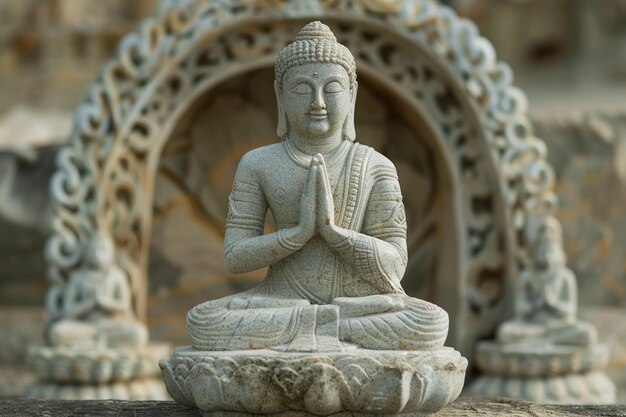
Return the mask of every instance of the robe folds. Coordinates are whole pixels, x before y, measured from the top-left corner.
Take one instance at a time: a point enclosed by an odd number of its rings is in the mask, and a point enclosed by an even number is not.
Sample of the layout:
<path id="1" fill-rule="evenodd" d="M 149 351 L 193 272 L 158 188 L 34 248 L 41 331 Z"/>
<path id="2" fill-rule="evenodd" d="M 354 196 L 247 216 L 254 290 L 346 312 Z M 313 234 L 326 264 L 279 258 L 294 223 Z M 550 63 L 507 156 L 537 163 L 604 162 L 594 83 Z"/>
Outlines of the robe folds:
<path id="1" fill-rule="evenodd" d="M 428 302 L 407 296 L 399 284 L 407 264 L 406 241 L 406 220 L 398 178 L 393 163 L 366 145 L 344 141 L 327 162 L 335 208 L 335 223 L 340 227 L 354 232 L 354 240 L 341 249 L 331 247 L 320 235 L 316 235 L 302 247 L 283 259 L 270 265 L 264 282 L 249 291 L 200 304 L 189 312 L 187 320 L 188 331 L 195 349 L 223 351 L 284 347 L 296 351 L 300 345 L 329 350 L 350 345 L 368 349 L 387 350 L 414 350 L 442 346 L 448 332 L 448 316 L 444 310 Z M 284 212 L 285 198 L 293 198 L 292 207 L 300 200 L 310 157 L 300 153 L 287 141 L 255 150 L 245 156 L 239 166 L 229 201 L 225 253 L 240 240 L 262 235 L 266 211 L 271 210 L 278 229 L 296 227 L 299 213 Z M 386 307 L 368 311 L 366 306 L 360 314 L 347 313 L 342 306 L 356 302 L 380 304 L 381 299 Z M 278 184 L 281 175 L 269 175 L 263 171 L 262 165 L 284 170 L 289 180 Z M 279 158 L 274 165 L 272 158 Z"/>

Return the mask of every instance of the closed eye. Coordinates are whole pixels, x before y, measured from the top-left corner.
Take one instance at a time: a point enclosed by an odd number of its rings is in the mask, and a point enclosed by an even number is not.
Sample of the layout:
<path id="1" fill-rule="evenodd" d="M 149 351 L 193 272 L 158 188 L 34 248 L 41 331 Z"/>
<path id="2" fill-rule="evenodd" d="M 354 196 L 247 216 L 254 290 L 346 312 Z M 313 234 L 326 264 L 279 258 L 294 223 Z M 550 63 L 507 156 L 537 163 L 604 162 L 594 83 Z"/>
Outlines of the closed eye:
<path id="1" fill-rule="evenodd" d="M 313 90 L 310 85 L 309 85 L 305 83 L 299 83 L 292 89 L 291 90 L 292 93 L 299 94 L 309 94 L 313 92 Z"/>
<path id="2" fill-rule="evenodd" d="M 332 81 L 326 85 L 324 89 L 325 92 L 330 93 L 339 93 L 345 91 L 344 87 L 337 81 Z"/>

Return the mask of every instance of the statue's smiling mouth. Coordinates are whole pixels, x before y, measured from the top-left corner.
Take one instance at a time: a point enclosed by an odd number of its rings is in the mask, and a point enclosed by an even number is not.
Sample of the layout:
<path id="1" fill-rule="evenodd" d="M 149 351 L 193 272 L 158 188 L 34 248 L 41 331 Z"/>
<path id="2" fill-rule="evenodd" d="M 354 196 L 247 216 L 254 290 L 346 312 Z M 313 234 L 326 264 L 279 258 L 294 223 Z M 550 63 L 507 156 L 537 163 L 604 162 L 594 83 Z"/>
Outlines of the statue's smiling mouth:
<path id="1" fill-rule="evenodd" d="M 325 119 L 328 117 L 328 113 L 325 111 L 321 111 L 323 112 L 310 112 L 309 115 L 312 118 L 310 119 L 318 120 Z"/>

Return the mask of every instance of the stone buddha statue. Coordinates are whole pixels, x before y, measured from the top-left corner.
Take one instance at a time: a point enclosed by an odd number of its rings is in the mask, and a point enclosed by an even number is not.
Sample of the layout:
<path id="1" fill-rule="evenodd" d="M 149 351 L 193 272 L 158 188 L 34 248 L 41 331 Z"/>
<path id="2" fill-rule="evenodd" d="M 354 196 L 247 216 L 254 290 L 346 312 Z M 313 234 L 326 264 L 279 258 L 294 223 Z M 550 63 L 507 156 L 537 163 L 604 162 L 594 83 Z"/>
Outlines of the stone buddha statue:
<path id="1" fill-rule="evenodd" d="M 529 219 L 525 232 L 532 262 L 516 279 L 514 291 L 514 317 L 498 326 L 495 341 L 482 341 L 477 344 L 475 360 L 478 368 L 482 373 L 466 390 L 467 395 L 485 397 L 504 397 L 553 404 L 574 404 L 613 403 L 615 396 L 615 386 L 602 371 L 609 364 L 610 352 L 607 346 L 597 343 L 597 332 L 593 326 L 577 319 L 577 285 L 575 275 L 566 267 L 565 256 L 562 247 L 562 232 L 560 224 L 554 217 L 541 215 Z"/>
<path id="2" fill-rule="evenodd" d="M 448 313 L 433 304 L 405 295 L 401 283 L 407 263 L 405 214 L 396 170 L 389 160 L 371 148 L 355 142 L 354 112 L 357 89 L 355 61 L 349 50 L 339 43 L 326 25 L 316 21 L 304 27 L 295 41 L 279 53 L 275 68 L 275 89 L 279 111 L 278 133 L 282 142 L 250 151 L 240 160 L 230 196 L 225 238 L 224 259 L 229 271 L 238 274 L 269 266 L 264 283 L 249 291 L 198 305 L 189 312 L 187 320 L 188 331 L 194 348 L 219 351 L 268 348 L 290 351 L 341 351 L 355 347 L 371 349 L 410 350 L 443 346 L 448 330 Z M 263 234 L 267 209 L 272 212 L 278 231 L 270 234 Z"/>
<path id="3" fill-rule="evenodd" d="M 49 335 L 53 345 L 60 346 L 93 345 L 112 347 L 140 346 L 146 344 L 148 339 L 147 328 L 135 317 L 132 307 L 130 286 L 124 272 L 113 263 L 114 247 L 110 238 L 100 234 L 91 243 L 86 254 L 88 269 L 77 272 L 70 276 L 67 289 L 61 303 L 63 318 L 50 326 Z"/>
<path id="4" fill-rule="evenodd" d="M 357 89 L 355 60 L 347 48 L 338 43 L 330 28 L 319 22 L 311 22 L 302 29 L 296 40 L 281 51 L 275 65 L 275 89 L 279 111 L 278 134 L 283 141 L 250 151 L 240 160 L 230 196 L 224 247 L 225 265 L 235 274 L 269 267 L 265 280 L 253 290 L 196 305 L 187 315 L 187 328 L 193 345 L 175 348 L 170 359 L 159 361 L 169 393 L 175 401 L 207 411 L 232 411 L 256 414 L 272 414 L 302 410 L 317 415 L 332 415 L 344 411 L 382 415 L 417 412 L 427 416 L 459 396 L 468 362 L 456 350 L 443 346 L 448 330 L 448 314 L 436 305 L 407 296 L 400 285 L 407 265 L 406 220 L 396 169 L 389 160 L 371 148 L 355 142 L 354 114 Z M 272 214 L 278 231 L 264 235 L 264 223 L 268 209 Z"/>
<path id="5" fill-rule="evenodd" d="M 539 226 L 539 236 L 532 248 L 534 265 L 522 273 L 517 280 L 515 293 L 514 318 L 500 326 L 497 337 L 498 341 L 504 344 L 529 344 L 546 343 L 557 345 L 587 346 L 597 342 L 597 333 L 594 327 L 577 319 L 577 285 L 575 277 L 565 264 L 565 255 L 562 248 L 562 231 L 559 222 L 552 218 L 548 218 L 543 225 Z"/>

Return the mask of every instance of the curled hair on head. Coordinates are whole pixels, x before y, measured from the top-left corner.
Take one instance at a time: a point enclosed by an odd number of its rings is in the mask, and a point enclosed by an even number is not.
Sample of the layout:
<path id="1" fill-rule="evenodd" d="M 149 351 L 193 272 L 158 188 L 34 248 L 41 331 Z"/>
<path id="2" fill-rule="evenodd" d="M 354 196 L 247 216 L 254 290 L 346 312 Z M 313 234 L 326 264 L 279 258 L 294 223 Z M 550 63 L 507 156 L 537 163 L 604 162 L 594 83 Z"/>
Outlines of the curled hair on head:
<path id="1" fill-rule="evenodd" d="M 275 79 L 280 87 L 282 83 L 282 79 L 286 71 L 293 66 L 311 63 L 328 63 L 337 64 L 343 67 L 346 71 L 350 80 L 350 88 L 353 89 L 356 85 L 356 66 L 354 58 L 350 51 L 343 45 L 338 42 L 335 36 L 328 26 L 318 21 L 314 21 L 304 26 L 294 42 L 285 47 L 279 54 L 276 61 L 275 70 Z"/>

